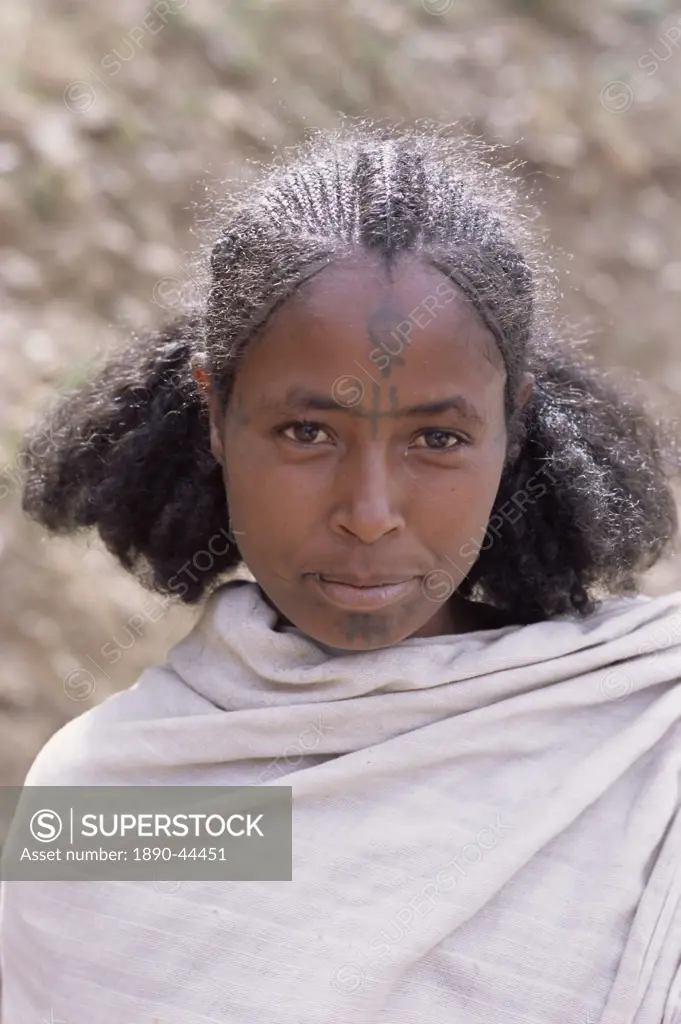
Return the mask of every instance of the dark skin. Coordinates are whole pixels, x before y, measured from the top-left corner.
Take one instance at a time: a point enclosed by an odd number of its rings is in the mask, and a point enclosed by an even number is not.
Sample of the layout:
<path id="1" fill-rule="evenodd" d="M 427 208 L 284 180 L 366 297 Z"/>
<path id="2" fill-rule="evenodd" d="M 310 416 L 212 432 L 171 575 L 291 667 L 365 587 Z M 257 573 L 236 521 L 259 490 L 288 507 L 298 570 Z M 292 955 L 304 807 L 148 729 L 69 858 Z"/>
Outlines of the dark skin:
<path id="1" fill-rule="evenodd" d="M 464 600 L 455 592 L 476 559 L 496 495 L 508 447 L 504 408 L 505 366 L 493 338 L 463 294 L 450 285 L 455 298 L 424 315 L 423 303 L 447 278 L 412 256 L 403 256 L 390 271 L 376 257 L 360 254 L 330 265 L 305 282 L 294 296 L 281 305 L 249 346 L 238 369 L 229 406 L 222 418 L 208 373 L 195 365 L 194 378 L 209 399 L 211 450 L 223 468 L 233 529 L 243 558 L 271 606 L 313 640 L 351 652 L 387 647 L 409 637 L 426 637 L 496 627 L 509 621 L 489 606 Z M 332 578 L 334 572 L 414 579 L 408 595 L 398 603 L 369 611 L 342 610 L 322 597 L 311 574 L 317 571 Z M 394 329 L 412 314 L 419 322 L 409 340 L 381 371 L 368 358 L 382 340 L 396 352 Z M 439 412 L 406 414 L 407 408 L 457 396 L 456 406 Z M 321 410 L 307 399 L 287 400 L 289 389 L 304 390 L 326 400 Z M 531 394 L 532 377 L 526 374 L 515 398 L 520 408 Z"/>

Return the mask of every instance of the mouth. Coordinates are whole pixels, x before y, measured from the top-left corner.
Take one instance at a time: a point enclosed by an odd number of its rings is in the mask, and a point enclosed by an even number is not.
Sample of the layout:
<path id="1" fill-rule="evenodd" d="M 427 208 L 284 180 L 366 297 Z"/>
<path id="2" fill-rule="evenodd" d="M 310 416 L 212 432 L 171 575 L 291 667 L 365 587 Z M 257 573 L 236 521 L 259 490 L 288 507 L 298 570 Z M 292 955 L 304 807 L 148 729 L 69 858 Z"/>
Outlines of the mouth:
<path id="1" fill-rule="evenodd" d="M 362 578 L 348 575 L 328 575 L 320 573 L 318 575 L 322 581 L 333 583 L 338 583 L 359 588 L 371 588 L 398 585 L 413 577 L 395 577 L 391 578 L 383 577 L 366 577 Z"/>
<path id="2" fill-rule="evenodd" d="M 331 603 L 338 607 L 350 610 L 361 609 L 369 610 L 388 606 L 407 596 L 419 578 L 383 579 L 379 582 L 369 581 L 356 582 L 352 577 L 332 578 L 320 575 L 318 579 L 316 575 L 309 576 L 317 590 Z"/>

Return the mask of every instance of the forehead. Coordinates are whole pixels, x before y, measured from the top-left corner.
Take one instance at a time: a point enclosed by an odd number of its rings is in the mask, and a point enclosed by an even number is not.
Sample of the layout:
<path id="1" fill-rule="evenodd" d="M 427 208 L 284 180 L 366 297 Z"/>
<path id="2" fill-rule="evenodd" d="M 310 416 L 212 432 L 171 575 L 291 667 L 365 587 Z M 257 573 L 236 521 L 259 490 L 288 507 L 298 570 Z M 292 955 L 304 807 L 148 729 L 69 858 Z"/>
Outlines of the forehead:
<path id="1" fill-rule="evenodd" d="M 281 313 L 290 317 L 345 320 L 366 322 L 366 315 L 382 313 L 387 317 L 401 315 L 402 319 L 411 319 L 416 329 L 424 330 L 431 310 L 433 319 L 444 317 L 450 327 L 473 330 L 487 338 L 492 337 L 466 296 L 445 274 L 416 255 L 406 254 L 392 264 L 370 254 L 357 254 L 340 260 L 328 266 L 303 283 L 296 293 L 281 309 Z"/>
<path id="2" fill-rule="evenodd" d="M 504 363 L 494 338 L 462 291 L 440 271 L 412 255 L 404 255 L 390 267 L 378 258 L 362 254 L 348 257 L 324 268 L 309 279 L 273 313 L 257 340 L 245 354 L 242 369 L 250 368 L 270 383 L 282 385 L 300 377 L 337 377 L 343 374 L 404 385 L 409 383 L 420 390 L 457 383 L 476 387 L 505 375 Z"/>

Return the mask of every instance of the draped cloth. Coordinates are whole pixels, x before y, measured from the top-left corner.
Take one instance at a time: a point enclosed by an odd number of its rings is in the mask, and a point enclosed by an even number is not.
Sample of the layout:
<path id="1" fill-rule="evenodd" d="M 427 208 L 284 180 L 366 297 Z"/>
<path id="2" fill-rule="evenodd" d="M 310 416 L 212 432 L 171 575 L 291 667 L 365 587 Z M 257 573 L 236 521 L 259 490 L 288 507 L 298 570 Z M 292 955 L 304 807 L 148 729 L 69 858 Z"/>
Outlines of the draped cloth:
<path id="1" fill-rule="evenodd" d="M 587 619 L 572 616 L 457 635 L 407 639 L 383 650 L 336 652 L 295 631 L 277 631 L 277 615 L 253 581 L 236 580 L 213 592 L 188 636 L 134 684 L 62 727 L 40 751 L 25 782 L 29 785 L 286 785 L 293 789 L 293 882 L 189 881 L 168 889 L 150 882 L 3 882 L 0 909 L 2 1024 L 378 1024 L 674 1024 L 681 1019 L 681 817 L 678 812 L 681 753 L 681 596 L 609 598 Z"/>

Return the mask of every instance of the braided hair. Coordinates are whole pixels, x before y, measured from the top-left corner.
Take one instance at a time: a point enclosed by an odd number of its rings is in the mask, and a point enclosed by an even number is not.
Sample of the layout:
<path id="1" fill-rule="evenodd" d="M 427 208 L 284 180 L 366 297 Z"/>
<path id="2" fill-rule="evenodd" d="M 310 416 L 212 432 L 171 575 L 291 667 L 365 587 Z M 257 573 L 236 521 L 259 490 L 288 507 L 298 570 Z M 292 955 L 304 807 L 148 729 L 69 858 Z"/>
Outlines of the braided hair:
<path id="1" fill-rule="evenodd" d="M 63 394 L 23 440 L 23 511 L 52 531 L 62 534 L 94 526 L 109 550 L 147 587 L 195 603 L 242 561 L 230 524 L 223 471 L 211 454 L 207 403 L 191 372 L 197 360 L 211 374 L 221 413 L 227 408 L 241 356 L 275 309 L 319 269 L 357 249 L 377 254 L 388 263 L 409 250 L 461 288 L 493 335 L 505 363 L 508 452 L 491 518 L 477 559 L 458 592 L 519 613 L 527 622 L 575 611 L 587 615 L 601 596 L 636 592 L 640 575 L 664 554 L 677 530 L 677 515 L 667 473 L 678 464 L 676 451 L 637 397 L 611 378 L 552 325 L 551 279 L 514 174 L 489 158 L 492 149 L 473 139 L 433 128 L 385 129 L 363 123 L 340 131 L 315 133 L 215 211 L 215 231 L 204 261 L 211 270 L 204 297 L 162 329 L 132 337 L 87 382 Z M 512 404 L 522 375 L 529 370 L 536 378 L 532 396 L 519 413 Z"/>

